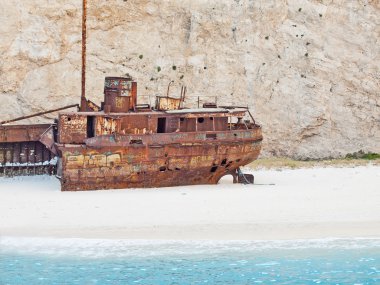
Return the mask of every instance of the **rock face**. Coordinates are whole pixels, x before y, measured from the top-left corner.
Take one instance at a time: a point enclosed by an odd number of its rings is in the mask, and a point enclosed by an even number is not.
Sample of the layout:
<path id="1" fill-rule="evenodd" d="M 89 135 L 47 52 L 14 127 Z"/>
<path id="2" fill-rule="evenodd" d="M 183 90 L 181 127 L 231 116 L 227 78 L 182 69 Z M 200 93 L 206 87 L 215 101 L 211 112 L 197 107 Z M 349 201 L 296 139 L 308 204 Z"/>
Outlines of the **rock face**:
<path id="1" fill-rule="evenodd" d="M 308 1 L 262 0 L 166 0 L 88 0 L 87 97 L 95 102 L 101 102 L 104 77 L 131 74 L 139 83 L 139 103 L 153 102 L 155 94 L 166 94 L 168 84 L 172 79 L 171 95 L 179 95 L 181 84 L 188 88 L 187 107 L 195 106 L 199 95 L 201 102 L 217 100 L 219 104 L 248 105 L 263 128 L 265 137 L 263 156 L 288 156 L 301 159 L 337 157 L 360 150 L 380 152 L 380 1 L 347 1 L 313 0 Z M 81 31 L 81 0 L 37 0 L 23 1 L 9 0 L 4 2 L 0 11 L 0 70 L 0 119 L 6 119 L 79 102 L 80 97 Z"/>

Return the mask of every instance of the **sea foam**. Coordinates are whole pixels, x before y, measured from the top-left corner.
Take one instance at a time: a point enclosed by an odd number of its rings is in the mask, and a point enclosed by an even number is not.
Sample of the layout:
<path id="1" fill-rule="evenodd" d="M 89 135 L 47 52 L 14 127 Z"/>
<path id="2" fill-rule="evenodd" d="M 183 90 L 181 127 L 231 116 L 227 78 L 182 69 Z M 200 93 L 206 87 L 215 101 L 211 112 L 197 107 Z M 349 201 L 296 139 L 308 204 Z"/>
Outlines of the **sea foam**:
<path id="1" fill-rule="evenodd" d="M 118 239 L 93 239 L 71 238 L 46 238 L 16 237 L 0 237 L 0 253 L 4 254 L 11 253 L 29 254 L 32 255 L 36 254 L 60 256 L 78 256 L 86 258 L 126 257 L 131 256 L 139 257 L 160 256 L 191 255 L 227 254 L 230 252 L 241 252 L 245 253 L 250 251 L 259 252 L 273 249 L 280 250 L 313 249 L 367 249 L 371 248 L 380 250 L 380 238 L 353 238 L 349 239 L 343 238 L 285 240 L 267 240 L 245 241 L 233 240 L 229 241 L 207 240 L 140 240 Z"/>

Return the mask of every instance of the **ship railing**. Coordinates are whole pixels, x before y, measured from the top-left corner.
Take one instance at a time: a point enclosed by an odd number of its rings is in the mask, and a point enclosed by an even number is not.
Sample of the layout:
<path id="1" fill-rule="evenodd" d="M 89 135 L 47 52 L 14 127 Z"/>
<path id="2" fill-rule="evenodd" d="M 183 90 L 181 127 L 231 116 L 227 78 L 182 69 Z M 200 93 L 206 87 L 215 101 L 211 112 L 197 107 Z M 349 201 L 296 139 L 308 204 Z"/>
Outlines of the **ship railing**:
<path id="1" fill-rule="evenodd" d="M 138 98 L 142 101 L 149 104 L 149 105 L 154 106 L 156 101 L 157 96 L 158 97 L 169 97 L 174 99 L 175 98 L 181 101 L 180 108 L 180 109 L 184 108 L 185 103 L 186 101 L 186 108 L 196 108 L 194 107 L 201 108 L 205 104 L 212 104 L 216 106 L 218 97 L 216 96 L 202 96 L 204 97 L 188 95 L 186 93 L 186 89 L 181 89 L 181 93 L 178 97 L 178 95 L 172 95 L 168 96 L 167 94 L 140 94 Z"/>
<path id="2" fill-rule="evenodd" d="M 257 127 L 258 127 L 258 125 L 249 121 L 245 121 L 238 123 L 229 123 L 228 126 L 228 130 L 246 130 L 253 129 Z"/>

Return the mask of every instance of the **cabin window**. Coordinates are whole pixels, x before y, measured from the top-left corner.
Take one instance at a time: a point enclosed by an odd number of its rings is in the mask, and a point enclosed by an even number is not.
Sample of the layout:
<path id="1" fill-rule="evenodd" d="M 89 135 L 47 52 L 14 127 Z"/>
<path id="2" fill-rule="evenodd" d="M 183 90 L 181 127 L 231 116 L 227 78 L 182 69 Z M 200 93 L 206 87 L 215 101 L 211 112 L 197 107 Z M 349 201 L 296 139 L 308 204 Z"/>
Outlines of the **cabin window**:
<path id="1" fill-rule="evenodd" d="M 204 122 L 204 118 L 203 117 L 199 117 L 201 118 L 198 118 L 198 123 L 203 123 Z"/>
<path id="2" fill-rule="evenodd" d="M 140 139 L 132 139 L 131 141 L 130 139 L 130 144 L 143 144 L 142 140 Z"/>
<path id="3" fill-rule="evenodd" d="M 87 119 L 87 137 L 90 138 L 91 138 L 95 136 L 94 121 L 94 117 L 92 116 L 88 116 Z"/>
<path id="4" fill-rule="evenodd" d="M 157 133 L 165 133 L 166 119 L 167 118 L 158 118 L 157 131 Z"/>
<path id="5" fill-rule="evenodd" d="M 214 134 L 206 134 L 206 139 L 217 139 L 217 134 L 213 133 Z"/>

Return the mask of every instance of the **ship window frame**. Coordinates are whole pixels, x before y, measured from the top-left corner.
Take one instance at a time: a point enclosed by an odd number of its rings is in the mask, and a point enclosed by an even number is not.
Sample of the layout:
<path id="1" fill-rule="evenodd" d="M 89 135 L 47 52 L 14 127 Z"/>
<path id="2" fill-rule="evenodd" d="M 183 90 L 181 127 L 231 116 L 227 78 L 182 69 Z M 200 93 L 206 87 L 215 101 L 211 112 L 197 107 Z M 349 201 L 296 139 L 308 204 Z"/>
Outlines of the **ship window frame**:
<path id="1" fill-rule="evenodd" d="M 157 118 L 157 133 L 165 133 L 166 131 L 166 119 L 168 118 L 164 117 L 161 117 Z"/>
<path id="2" fill-rule="evenodd" d="M 90 138 L 95 137 L 95 120 L 96 122 L 95 116 L 87 116 L 86 121 L 87 119 L 86 125 L 87 123 L 86 132 L 87 138 Z"/>
<path id="3" fill-rule="evenodd" d="M 131 139 L 130 142 L 130 144 L 137 145 L 142 145 L 143 143 L 142 139 Z"/>

